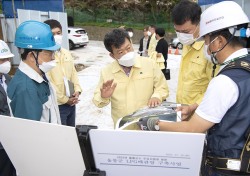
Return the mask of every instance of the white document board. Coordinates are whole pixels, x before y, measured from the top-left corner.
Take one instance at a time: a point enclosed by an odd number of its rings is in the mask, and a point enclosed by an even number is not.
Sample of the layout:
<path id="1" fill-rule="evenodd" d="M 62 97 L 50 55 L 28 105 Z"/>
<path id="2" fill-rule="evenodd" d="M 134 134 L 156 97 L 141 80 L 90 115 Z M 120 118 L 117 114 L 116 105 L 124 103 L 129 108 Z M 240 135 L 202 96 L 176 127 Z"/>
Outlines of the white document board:
<path id="1" fill-rule="evenodd" d="M 20 176 L 83 176 L 85 168 L 78 140 L 76 133 L 75 128 L 66 126 L 21 119 L 8 117 L 0 115 L 0 140 L 14 165 L 17 171 Z"/>
<path id="2" fill-rule="evenodd" d="M 90 130 L 90 136 L 96 167 L 101 170 L 106 171 L 107 176 L 137 176 L 141 175 L 146 176 L 199 176 L 200 167 L 201 163 L 205 134 L 183 133 L 160 132 L 142 131 L 126 131 L 102 130 L 96 129 L 98 130 Z"/>

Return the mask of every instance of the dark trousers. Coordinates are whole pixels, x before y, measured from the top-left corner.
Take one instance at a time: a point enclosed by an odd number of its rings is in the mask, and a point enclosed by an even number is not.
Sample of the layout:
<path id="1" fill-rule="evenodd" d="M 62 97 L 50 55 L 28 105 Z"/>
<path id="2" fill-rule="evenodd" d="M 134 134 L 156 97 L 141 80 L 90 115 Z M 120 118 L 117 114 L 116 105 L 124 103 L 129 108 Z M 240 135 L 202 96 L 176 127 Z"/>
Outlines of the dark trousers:
<path id="1" fill-rule="evenodd" d="M 0 176 L 16 176 L 16 171 L 13 165 L 6 152 L 4 149 L 0 149 Z"/>
<path id="2" fill-rule="evenodd" d="M 76 107 L 77 106 L 71 106 L 67 104 L 62 104 L 64 105 L 59 105 L 59 109 L 62 126 L 63 125 L 75 127 L 75 123 L 76 109 L 75 111 Z"/>

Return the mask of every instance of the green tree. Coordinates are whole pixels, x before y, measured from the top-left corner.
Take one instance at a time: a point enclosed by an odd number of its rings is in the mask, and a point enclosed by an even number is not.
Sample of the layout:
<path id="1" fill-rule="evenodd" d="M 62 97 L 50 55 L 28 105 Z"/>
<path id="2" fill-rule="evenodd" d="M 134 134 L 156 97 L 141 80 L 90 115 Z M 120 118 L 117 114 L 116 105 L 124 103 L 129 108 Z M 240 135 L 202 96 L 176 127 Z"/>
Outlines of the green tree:
<path id="1" fill-rule="evenodd" d="M 81 10 L 80 9 L 84 8 L 85 5 L 86 4 L 79 0 L 65 0 L 65 6 L 68 7 L 72 8 L 73 14 L 73 18 L 75 18 L 75 10 L 77 9 Z"/>

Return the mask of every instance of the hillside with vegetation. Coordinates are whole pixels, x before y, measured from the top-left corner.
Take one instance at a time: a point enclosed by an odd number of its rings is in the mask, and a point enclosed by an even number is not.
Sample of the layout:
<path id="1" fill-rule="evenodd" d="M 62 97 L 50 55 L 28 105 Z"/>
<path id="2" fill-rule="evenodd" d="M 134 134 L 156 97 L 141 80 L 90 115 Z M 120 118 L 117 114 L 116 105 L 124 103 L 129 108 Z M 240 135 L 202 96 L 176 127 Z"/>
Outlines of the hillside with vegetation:
<path id="1" fill-rule="evenodd" d="M 138 44 L 140 37 L 143 35 L 142 30 L 145 26 L 152 25 L 152 24 L 165 29 L 168 37 L 167 38 L 172 38 L 172 35 L 175 35 L 173 24 L 171 20 L 171 12 L 175 4 L 181 0 L 64 0 L 64 6 L 65 11 L 68 15 L 68 24 L 71 26 L 85 27 L 91 39 L 96 40 L 102 40 L 106 32 L 110 30 L 110 28 L 116 28 L 121 26 L 125 26 L 127 28 L 134 28 L 134 42 Z M 2 11 L 2 1 L 0 0 L 0 11 Z"/>
<path id="2" fill-rule="evenodd" d="M 65 9 L 69 16 L 70 16 L 74 19 L 74 23 L 79 26 L 92 26 L 113 27 L 117 27 L 122 26 L 131 27 L 135 29 L 143 29 L 144 26 L 152 24 L 165 28 L 168 32 L 173 31 L 173 25 L 171 21 L 171 11 L 175 4 L 181 0 L 105 0 L 107 1 L 99 0 L 65 0 Z"/>

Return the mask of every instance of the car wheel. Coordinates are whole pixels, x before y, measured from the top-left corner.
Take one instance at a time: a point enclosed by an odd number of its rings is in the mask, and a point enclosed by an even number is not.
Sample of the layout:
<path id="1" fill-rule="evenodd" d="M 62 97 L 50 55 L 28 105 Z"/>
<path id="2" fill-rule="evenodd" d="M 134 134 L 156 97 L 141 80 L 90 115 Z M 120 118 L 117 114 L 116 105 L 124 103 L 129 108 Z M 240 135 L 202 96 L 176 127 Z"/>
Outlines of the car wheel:
<path id="1" fill-rule="evenodd" d="M 69 48 L 70 50 L 74 49 L 75 45 L 74 44 L 70 39 L 69 42 Z"/>
<path id="2" fill-rule="evenodd" d="M 183 44 L 182 43 L 178 43 L 177 46 L 178 49 L 182 49 L 183 48 Z"/>

